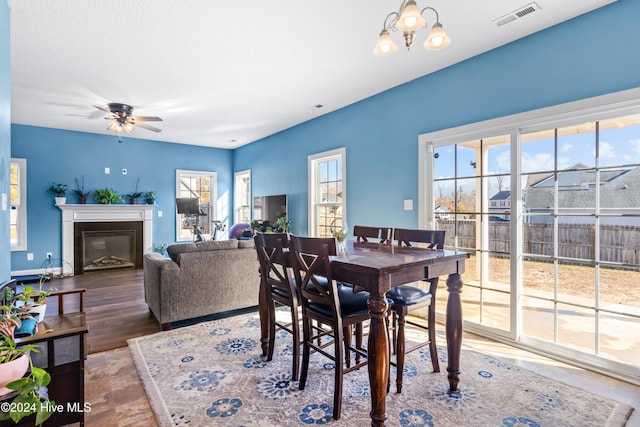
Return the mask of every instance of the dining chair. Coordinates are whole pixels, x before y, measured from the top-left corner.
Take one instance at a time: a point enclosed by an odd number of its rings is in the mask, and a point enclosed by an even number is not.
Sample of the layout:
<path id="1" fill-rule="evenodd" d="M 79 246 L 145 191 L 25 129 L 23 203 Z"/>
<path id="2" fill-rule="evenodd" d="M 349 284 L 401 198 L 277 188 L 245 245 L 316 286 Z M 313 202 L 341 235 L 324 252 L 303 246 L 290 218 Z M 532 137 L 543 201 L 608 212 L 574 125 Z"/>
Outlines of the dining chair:
<path id="1" fill-rule="evenodd" d="M 392 239 L 391 228 L 382 227 L 362 226 L 355 226 L 353 231 L 353 235 L 357 238 L 357 242 L 369 242 L 369 239 L 374 239 L 376 243 L 379 243 L 383 245 L 392 245 Z"/>
<path id="2" fill-rule="evenodd" d="M 392 348 L 396 356 L 396 392 L 401 394 L 405 354 L 429 345 L 431 359 L 434 372 L 440 372 L 439 364 L 436 347 L 435 322 L 435 301 L 438 278 L 429 279 L 429 290 L 424 290 L 414 285 L 404 285 L 392 288 L 387 294 L 387 298 L 391 299 L 393 303 L 390 309 L 393 314 L 392 337 Z M 396 229 L 394 231 L 394 238 L 399 246 L 412 246 L 417 243 L 426 250 L 443 250 L 445 238 L 445 230 Z M 407 324 L 428 331 L 428 339 L 406 350 L 405 335 L 405 328 Z M 406 317 L 410 311 L 416 310 L 428 306 L 427 325 L 407 320 Z"/>
<path id="3" fill-rule="evenodd" d="M 300 363 L 300 347 L 301 341 L 300 332 L 299 301 L 295 278 L 289 273 L 290 261 L 289 251 L 284 252 L 288 246 L 288 233 L 264 233 L 258 232 L 254 237 L 255 246 L 260 266 L 261 285 L 264 289 L 268 304 L 269 336 L 267 355 L 267 360 L 271 361 L 274 353 L 276 328 L 283 330 L 292 335 L 292 380 L 297 381 L 299 377 Z M 291 323 L 279 322 L 276 318 L 276 304 L 289 307 L 291 318 Z"/>
<path id="4" fill-rule="evenodd" d="M 367 303 L 369 292 L 354 292 L 352 287 L 340 285 L 333 279 L 329 257 L 336 254 L 335 238 L 311 238 L 292 235 L 290 245 L 293 256 L 292 264 L 302 307 L 303 339 L 303 350 L 299 389 L 304 390 L 307 381 L 310 356 L 312 350 L 334 361 L 335 367 L 333 410 L 333 419 L 340 419 L 343 387 L 343 375 L 366 365 L 366 352 L 362 345 L 362 323 L 370 318 Z M 356 360 L 354 366 L 350 364 L 350 352 L 355 352 Z M 352 345 L 352 332 L 354 325 L 356 330 L 356 343 Z M 334 337 L 319 344 L 318 338 L 326 336 Z M 325 326 L 324 327 L 314 326 L 313 321 Z M 326 349 L 333 345 L 333 354 Z"/>

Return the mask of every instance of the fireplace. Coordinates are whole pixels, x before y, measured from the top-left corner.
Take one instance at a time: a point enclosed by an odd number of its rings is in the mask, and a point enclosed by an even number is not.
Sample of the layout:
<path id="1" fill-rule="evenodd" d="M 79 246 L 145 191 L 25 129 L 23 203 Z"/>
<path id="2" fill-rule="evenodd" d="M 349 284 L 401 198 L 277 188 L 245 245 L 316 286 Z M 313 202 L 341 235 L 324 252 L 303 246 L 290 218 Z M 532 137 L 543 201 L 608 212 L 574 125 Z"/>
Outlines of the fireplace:
<path id="1" fill-rule="evenodd" d="M 74 223 L 74 274 L 80 274 L 100 270 L 120 268 L 142 268 L 142 222 L 106 222 L 84 223 Z"/>
<path id="2" fill-rule="evenodd" d="M 153 232 L 152 220 L 154 205 L 141 205 L 119 204 L 108 205 L 96 204 L 67 204 L 58 206 L 62 212 L 62 273 L 66 275 L 80 274 L 110 268 L 142 268 L 143 254 L 151 252 Z"/>

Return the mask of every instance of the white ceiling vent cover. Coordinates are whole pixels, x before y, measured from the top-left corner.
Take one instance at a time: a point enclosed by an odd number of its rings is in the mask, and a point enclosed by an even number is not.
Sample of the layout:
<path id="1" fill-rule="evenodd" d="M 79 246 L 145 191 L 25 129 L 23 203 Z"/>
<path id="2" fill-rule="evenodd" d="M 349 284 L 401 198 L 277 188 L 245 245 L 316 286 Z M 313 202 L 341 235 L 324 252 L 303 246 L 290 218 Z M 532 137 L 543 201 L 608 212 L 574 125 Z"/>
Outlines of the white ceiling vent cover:
<path id="1" fill-rule="evenodd" d="M 501 27 L 512 22 L 541 9 L 541 7 L 537 3 L 533 2 L 516 10 L 493 21 L 497 26 L 497 27 Z"/>

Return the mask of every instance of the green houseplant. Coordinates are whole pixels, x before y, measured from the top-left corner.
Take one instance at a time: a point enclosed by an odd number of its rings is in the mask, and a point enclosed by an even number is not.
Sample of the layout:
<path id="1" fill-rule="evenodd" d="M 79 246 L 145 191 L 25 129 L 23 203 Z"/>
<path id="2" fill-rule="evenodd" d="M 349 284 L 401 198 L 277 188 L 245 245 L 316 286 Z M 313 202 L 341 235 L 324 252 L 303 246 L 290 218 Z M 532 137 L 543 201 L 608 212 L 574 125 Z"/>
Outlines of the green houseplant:
<path id="1" fill-rule="evenodd" d="M 67 185 L 59 183 L 52 183 L 48 190 L 48 191 L 54 195 L 55 201 L 57 205 L 61 205 L 66 203 L 66 197 L 65 197 L 67 189 Z"/>
<path id="2" fill-rule="evenodd" d="M 155 204 L 156 198 L 156 191 L 150 190 L 152 191 L 147 191 L 143 194 L 146 202 L 148 204 Z"/>
<path id="3" fill-rule="evenodd" d="M 31 317 L 29 311 L 32 307 L 32 303 L 27 303 L 19 307 L 14 304 L 19 299 L 13 290 L 6 288 L 5 293 L 5 305 L 0 307 L 0 370 L 4 379 L 0 393 L 3 396 L 14 393 L 8 412 L 2 412 L 0 420 L 10 420 L 17 423 L 25 417 L 35 413 L 35 425 L 40 425 L 52 415 L 55 402 L 49 400 L 46 387 L 51 382 L 51 376 L 44 369 L 34 366 L 30 354 L 39 351 L 38 345 L 18 345 L 15 341 L 13 336 L 15 328 L 20 326 L 23 320 Z"/>
<path id="4" fill-rule="evenodd" d="M 127 194 L 124 196 L 129 198 L 130 205 L 131 204 L 136 204 L 137 198 L 141 196 L 143 194 L 142 193 L 138 191 L 139 181 L 140 183 L 140 178 L 139 176 L 136 182 L 135 190 L 133 193 Z"/>
<path id="5" fill-rule="evenodd" d="M 76 178 L 75 177 L 76 188 L 72 191 L 78 196 L 78 200 L 80 204 L 85 204 L 89 195 L 90 195 L 91 191 L 85 191 L 84 186 L 84 176 L 82 176 L 82 180 L 81 182 Z"/>
<path id="6" fill-rule="evenodd" d="M 109 204 L 121 202 L 122 198 L 118 195 L 116 191 L 111 188 L 102 188 L 94 190 L 94 199 L 98 202 L 104 204 Z"/>

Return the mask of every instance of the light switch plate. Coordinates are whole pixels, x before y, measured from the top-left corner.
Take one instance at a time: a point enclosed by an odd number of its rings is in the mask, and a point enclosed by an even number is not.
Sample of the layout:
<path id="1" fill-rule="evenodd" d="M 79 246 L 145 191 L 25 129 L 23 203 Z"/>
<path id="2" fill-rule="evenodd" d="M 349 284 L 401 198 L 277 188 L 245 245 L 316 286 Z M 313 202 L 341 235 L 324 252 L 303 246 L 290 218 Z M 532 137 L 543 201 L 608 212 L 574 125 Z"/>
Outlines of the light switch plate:
<path id="1" fill-rule="evenodd" d="M 8 200 L 7 197 L 7 193 L 2 193 L 2 197 L 1 195 L 2 201 L 1 200 L 2 207 L 2 211 L 6 211 L 7 209 L 7 204 Z"/>
<path id="2" fill-rule="evenodd" d="M 106 174 L 110 174 L 110 169 L 109 167 L 105 167 L 104 169 L 104 173 Z"/>
<path id="3" fill-rule="evenodd" d="M 410 211 L 413 210 L 413 199 L 405 199 L 404 202 L 404 210 Z"/>

